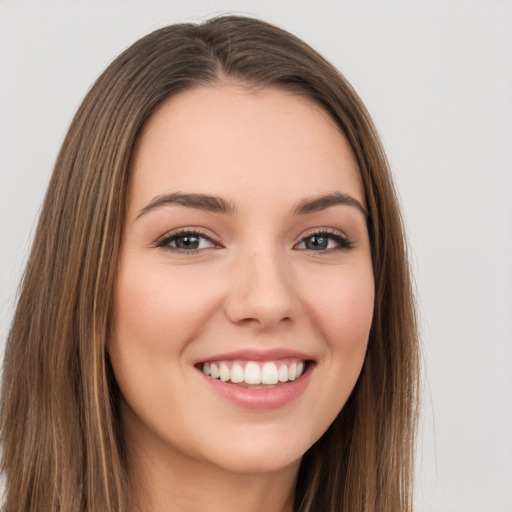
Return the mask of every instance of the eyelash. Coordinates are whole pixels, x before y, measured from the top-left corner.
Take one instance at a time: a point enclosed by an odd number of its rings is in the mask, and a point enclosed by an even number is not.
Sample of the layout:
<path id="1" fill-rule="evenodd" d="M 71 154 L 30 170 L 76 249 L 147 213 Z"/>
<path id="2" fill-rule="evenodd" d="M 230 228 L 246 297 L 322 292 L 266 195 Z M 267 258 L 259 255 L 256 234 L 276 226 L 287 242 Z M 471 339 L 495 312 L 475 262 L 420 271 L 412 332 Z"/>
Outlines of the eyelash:
<path id="1" fill-rule="evenodd" d="M 177 247 L 173 247 L 169 246 L 170 243 L 180 238 L 187 236 L 192 236 L 196 237 L 200 239 L 205 239 L 212 243 L 216 248 L 222 247 L 220 242 L 216 241 L 212 236 L 204 233 L 200 230 L 196 228 L 185 228 L 175 232 L 164 235 L 158 242 L 157 240 L 156 246 L 165 249 L 179 252 L 183 253 L 192 254 L 202 249 L 201 248 L 193 249 L 182 249 Z"/>
<path id="2" fill-rule="evenodd" d="M 323 238 L 327 238 L 337 243 L 339 247 L 317 251 L 310 249 L 301 249 L 306 250 L 313 252 L 331 252 L 346 251 L 352 249 L 354 245 L 353 241 L 343 233 L 337 230 L 327 229 L 319 229 L 309 233 L 301 239 L 301 241 L 296 246 L 306 242 L 307 239 L 311 239 L 312 237 Z"/>
<path id="3" fill-rule="evenodd" d="M 163 236 L 156 244 L 157 247 L 177 252 L 189 254 L 193 254 L 206 248 L 184 249 L 170 246 L 169 244 L 183 237 L 189 236 L 207 240 L 214 246 L 208 248 L 220 248 L 223 246 L 212 237 L 195 228 L 186 228 Z M 324 253 L 328 252 L 347 251 L 353 248 L 354 244 L 346 235 L 336 230 L 324 229 L 320 229 L 307 234 L 294 247 L 304 243 L 313 237 L 323 238 L 327 238 L 334 241 L 339 247 L 321 250 L 317 250 L 304 248 L 298 250 L 304 250 L 312 252 L 319 252 Z"/>

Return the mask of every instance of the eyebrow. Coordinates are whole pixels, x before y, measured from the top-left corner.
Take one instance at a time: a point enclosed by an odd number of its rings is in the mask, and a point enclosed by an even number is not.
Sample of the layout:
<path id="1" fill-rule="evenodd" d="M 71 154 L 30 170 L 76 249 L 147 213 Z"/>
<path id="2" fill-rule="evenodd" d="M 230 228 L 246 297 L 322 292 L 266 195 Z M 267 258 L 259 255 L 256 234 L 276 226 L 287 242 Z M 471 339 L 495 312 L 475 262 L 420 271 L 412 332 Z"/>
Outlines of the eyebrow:
<path id="1" fill-rule="evenodd" d="M 293 212 L 294 215 L 303 215 L 323 210 L 336 205 L 345 205 L 353 207 L 360 211 L 364 216 L 368 218 L 369 214 L 368 212 L 359 201 L 351 196 L 339 192 L 335 192 L 330 194 L 322 195 L 302 200 L 294 207 Z"/>
<path id="2" fill-rule="evenodd" d="M 181 193 L 174 193 L 157 196 L 138 213 L 137 219 L 150 211 L 162 206 L 175 205 L 211 212 L 231 215 L 235 213 L 236 207 L 233 203 L 220 197 L 205 194 L 189 193 Z M 366 217 L 370 217 L 367 211 L 358 200 L 348 195 L 339 192 L 335 192 L 330 194 L 322 195 L 311 198 L 303 199 L 294 206 L 292 210 L 292 215 L 304 215 L 323 210 L 336 205 L 345 205 L 353 207 L 360 211 Z"/>
<path id="3" fill-rule="evenodd" d="M 186 194 L 177 192 L 169 194 L 162 195 L 155 198 L 139 212 L 137 218 L 158 207 L 170 205 L 178 205 L 210 212 L 228 214 L 233 214 L 236 209 L 234 204 L 220 197 L 203 194 Z"/>

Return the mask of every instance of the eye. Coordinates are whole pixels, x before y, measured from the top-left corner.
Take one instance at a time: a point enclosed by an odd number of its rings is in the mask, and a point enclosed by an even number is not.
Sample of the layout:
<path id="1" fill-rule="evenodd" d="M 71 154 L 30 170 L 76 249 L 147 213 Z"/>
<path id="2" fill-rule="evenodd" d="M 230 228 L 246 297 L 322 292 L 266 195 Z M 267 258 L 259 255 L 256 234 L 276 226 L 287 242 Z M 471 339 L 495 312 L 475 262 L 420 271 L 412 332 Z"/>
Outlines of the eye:
<path id="1" fill-rule="evenodd" d="M 166 249 L 187 252 L 192 252 L 198 250 L 219 247 L 219 244 L 215 242 L 208 236 L 200 232 L 192 230 L 183 230 L 164 236 L 161 240 L 157 242 L 157 247 L 161 247 Z"/>
<path id="2" fill-rule="evenodd" d="M 353 242 L 345 235 L 340 232 L 319 231 L 311 234 L 304 238 L 295 247 L 296 249 L 316 251 L 326 251 L 347 250 L 353 248 Z"/>

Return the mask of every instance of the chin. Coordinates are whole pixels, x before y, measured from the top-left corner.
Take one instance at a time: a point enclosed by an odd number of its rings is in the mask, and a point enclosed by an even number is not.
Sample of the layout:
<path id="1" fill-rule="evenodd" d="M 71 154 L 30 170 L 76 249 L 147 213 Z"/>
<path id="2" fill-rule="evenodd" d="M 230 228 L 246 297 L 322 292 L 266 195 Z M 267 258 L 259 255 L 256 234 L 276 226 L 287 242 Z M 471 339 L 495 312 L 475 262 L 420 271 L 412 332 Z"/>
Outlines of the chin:
<path id="1" fill-rule="evenodd" d="M 316 440 L 299 436 L 290 436 L 290 432 L 278 433 L 269 431 L 256 433 L 251 436 L 241 437 L 237 442 L 233 442 L 228 445 L 218 446 L 214 453 L 210 453 L 208 458 L 217 466 L 233 473 L 244 474 L 260 474 L 281 471 L 295 465 L 298 468 L 303 455 Z"/>
<path id="2" fill-rule="evenodd" d="M 270 453 L 263 454 L 249 453 L 239 453 L 234 457 L 227 458 L 217 462 L 218 467 L 232 473 L 244 475 L 254 475 L 270 473 L 276 473 L 284 470 L 288 470 L 294 466 L 298 467 L 302 458 L 302 453 L 292 456 L 291 454 L 285 455 L 274 456 Z"/>

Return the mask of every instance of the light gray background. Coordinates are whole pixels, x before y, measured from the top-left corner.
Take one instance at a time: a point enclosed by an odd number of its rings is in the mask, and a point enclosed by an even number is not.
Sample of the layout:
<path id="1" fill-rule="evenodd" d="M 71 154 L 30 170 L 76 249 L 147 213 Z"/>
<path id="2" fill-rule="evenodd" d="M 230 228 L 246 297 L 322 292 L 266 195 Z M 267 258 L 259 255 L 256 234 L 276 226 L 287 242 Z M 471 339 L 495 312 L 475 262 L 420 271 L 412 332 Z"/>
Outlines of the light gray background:
<path id="1" fill-rule="evenodd" d="M 33 227 L 58 148 L 73 114 L 92 81 L 117 54 L 143 34 L 168 23 L 232 11 L 256 15 L 290 30 L 310 43 L 342 70 L 366 103 L 384 140 L 400 192 L 408 228 L 422 319 L 423 351 L 425 366 L 422 429 L 418 448 L 417 509 L 421 512 L 511 512 L 512 506 L 512 19 L 511 1 L 342 1 L 338 2 L 286 1 L 88 1 L 68 1 L 0 1 L 0 334 L 3 345 Z"/>

